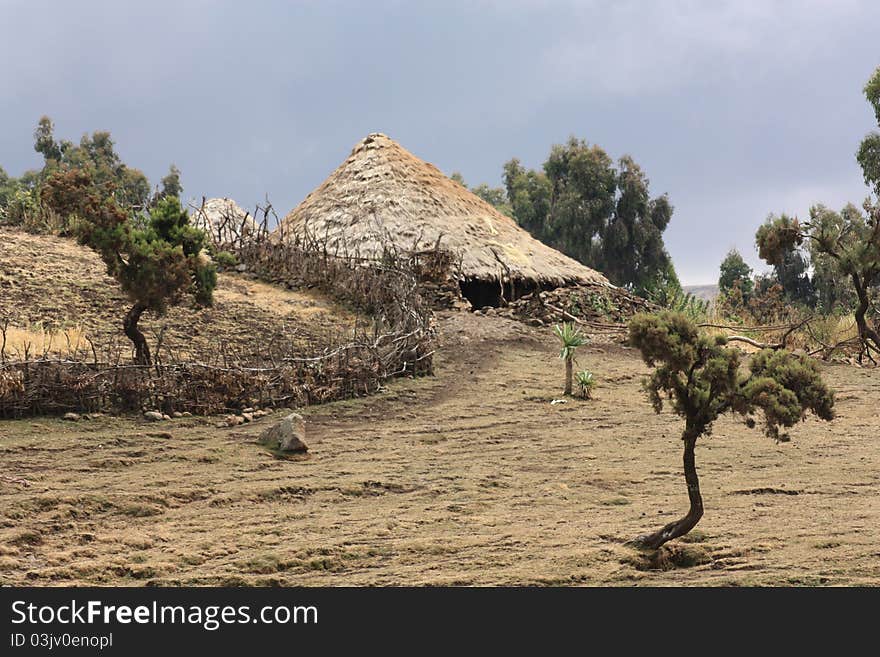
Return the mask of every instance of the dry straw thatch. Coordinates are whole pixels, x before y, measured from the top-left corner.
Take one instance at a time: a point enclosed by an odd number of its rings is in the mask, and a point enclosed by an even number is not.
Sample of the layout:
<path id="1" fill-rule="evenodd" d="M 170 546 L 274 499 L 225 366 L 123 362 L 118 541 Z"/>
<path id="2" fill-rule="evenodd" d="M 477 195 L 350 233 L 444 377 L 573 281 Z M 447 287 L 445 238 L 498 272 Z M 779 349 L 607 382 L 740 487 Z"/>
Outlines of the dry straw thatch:
<path id="1" fill-rule="evenodd" d="M 201 206 L 192 208 L 191 221 L 194 226 L 205 231 L 213 244 L 220 249 L 235 247 L 242 241 L 256 234 L 258 230 L 257 223 L 249 212 L 240 207 L 233 199 L 225 198 L 219 198 L 203 199 Z"/>
<path id="2" fill-rule="evenodd" d="M 346 161 L 284 218 L 272 237 L 287 240 L 311 236 L 325 241 L 330 248 L 357 252 L 365 258 L 380 258 L 389 240 L 403 251 L 416 252 L 438 248 L 448 251 L 456 265 L 452 274 L 460 281 L 513 282 L 519 290 L 578 284 L 610 285 L 604 276 L 536 240 L 509 218 L 428 163 L 415 156 L 384 134 L 374 132 L 357 144 Z"/>

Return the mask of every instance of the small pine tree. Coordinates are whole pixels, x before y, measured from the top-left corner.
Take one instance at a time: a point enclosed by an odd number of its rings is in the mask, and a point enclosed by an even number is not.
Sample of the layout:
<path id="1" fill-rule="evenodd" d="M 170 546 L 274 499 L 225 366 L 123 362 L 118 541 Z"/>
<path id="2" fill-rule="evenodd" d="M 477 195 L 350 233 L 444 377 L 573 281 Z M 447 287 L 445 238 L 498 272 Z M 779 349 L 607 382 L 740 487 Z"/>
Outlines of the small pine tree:
<path id="1" fill-rule="evenodd" d="M 720 265 L 719 292 L 723 294 L 727 294 L 737 285 L 744 302 L 748 302 L 753 289 L 753 282 L 751 278 L 752 270 L 744 260 L 741 255 L 736 249 L 732 249 L 726 256 Z"/>
<path id="2" fill-rule="evenodd" d="M 159 194 L 159 198 L 174 197 L 179 198 L 183 192 L 183 188 L 180 179 L 181 171 L 172 163 L 169 168 L 168 174 L 161 179 L 161 184 L 162 188 Z"/>
<path id="3" fill-rule="evenodd" d="M 763 413 L 764 432 L 780 441 L 779 427 L 792 427 L 810 411 L 825 421 L 833 418 L 833 395 L 821 378 L 817 365 L 812 361 L 783 350 L 763 350 L 752 357 L 746 375 L 740 372 L 740 351 L 726 346 L 724 337 L 711 338 L 684 315 L 667 311 L 656 314 L 642 314 L 632 318 L 629 327 L 629 341 L 640 351 L 645 362 L 655 369 L 645 386 L 656 412 L 660 412 L 665 398 L 670 401 L 674 412 L 685 419 L 683 464 L 690 504 L 688 514 L 653 533 L 640 536 L 632 542 L 639 546 L 655 550 L 668 541 L 688 533 L 699 521 L 703 514 L 703 505 L 695 463 L 695 446 L 698 438 L 710 434 L 714 421 L 724 412 L 733 412 L 742 416 L 750 427 L 755 425 L 754 414 Z"/>
<path id="4" fill-rule="evenodd" d="M 189 224 L 189 216 L 176 197 L 164 198 L 146 215 L 135 221 L 111 198 L 99 199 L 86 180 L 80 190 L 81 194 L 75 208 L 78 220 L 77 235 L 80 242 L 99 252 L 109 272 L 116 279 L 133 304 L 123 320 L 123 330 L 134 346 L 136 363 L 147 366 L 152 363 L 149 346 L 137 323 L 147 310 L 162 316 L 170 306 L 180 303 L 185 294 L 191 295 L 199 306 L 211 305 L 217 270 L 202 251 L 206 238 L 205 233 Z"/>

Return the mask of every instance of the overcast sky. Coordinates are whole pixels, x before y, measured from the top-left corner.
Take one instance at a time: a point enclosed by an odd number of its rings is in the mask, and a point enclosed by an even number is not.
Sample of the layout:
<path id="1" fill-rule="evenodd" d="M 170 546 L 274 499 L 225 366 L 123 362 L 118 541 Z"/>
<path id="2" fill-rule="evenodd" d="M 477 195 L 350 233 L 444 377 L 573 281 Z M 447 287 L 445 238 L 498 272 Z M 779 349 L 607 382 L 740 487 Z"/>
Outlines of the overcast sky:
<path id="1" fill-rule="evenodd" d="M 754 266 L 753 232 L 770 211 L 804 215 L 813 202 L 839 207 L 848 201 L 860 202 L 867 193 L 854 157 L 859 141 L 875 125 L 861 88 L 880 61 L 880 3 L 875 0 L 563 2 L 512 0 L 453 2 L 297 2 L 186 0 L 137 2 L 77 0 L 0 0 L 4 28 L 0 40 L 0 164 L 13 176 L 41 164 L 30 135 L 41 114 L 52 116 L 58 137 L 77 140 L 85 131 L 110 130 L 124 160 L 157 182 L 173 161 L 182 170 L 185 197 L 229 196 L 249 208 L 267 194 L 283 216 L 345 159 L 354 143 L 370 132 L 383 131 L 445 172 L 461 171 L 468 183 L 500 185 L 502 164 L 515 155 L 531 168 L 541 166 L 551 146 L 573 134 L 601 146 L 613 157 L 631 153 L 647 172 L 654 195 L 667 191 L 676 209 L 665 240 L 684 284 L 714 282 L 724 253 L 736 246 Z"/>

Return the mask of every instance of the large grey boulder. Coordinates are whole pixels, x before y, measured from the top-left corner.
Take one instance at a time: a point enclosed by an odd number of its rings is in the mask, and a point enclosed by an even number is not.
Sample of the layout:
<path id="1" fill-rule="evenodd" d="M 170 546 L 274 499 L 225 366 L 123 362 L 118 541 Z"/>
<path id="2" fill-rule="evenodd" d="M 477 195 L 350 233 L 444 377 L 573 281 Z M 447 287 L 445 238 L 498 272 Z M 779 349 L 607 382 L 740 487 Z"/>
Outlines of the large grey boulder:
<path id="1" fill-rule="evenodd" d="M 305 425 L 303 417 L 297 413 L 291 413 L 275 424 L 265 430 L 260 434 L 259 441 L 271 449 L 286 452 L 301 453 L 309 450 L 305 442 Z"/>

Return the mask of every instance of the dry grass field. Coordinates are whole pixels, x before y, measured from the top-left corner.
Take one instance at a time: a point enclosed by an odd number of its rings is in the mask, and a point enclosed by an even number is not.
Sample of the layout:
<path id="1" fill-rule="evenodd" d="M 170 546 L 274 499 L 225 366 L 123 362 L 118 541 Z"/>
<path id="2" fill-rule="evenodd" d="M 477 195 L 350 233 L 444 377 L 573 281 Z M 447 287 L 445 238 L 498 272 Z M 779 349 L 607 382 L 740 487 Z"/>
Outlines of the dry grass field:
<path id="1" fill-rule="evenodd" d="M 441 348 L 435 377 L 397 381 L 374 397 L 307 408 L 309 457 L 278 460 L 255 443 L 255 437 L 277 414 L 243 427 L 216 429 L 216 418 L 186 418 L 150 425 L 137 418 L 102 418 L 76 423 L 42 419 L 0 423 L 0 584 L 197 585 L 880 585 L 880 423 L 875 406 L 880 394 L 880 370 L 838 365 L 822 368 L 837 393 L 838 418 L 829 424 L 811 419 L 793 429 L 791 442 L 778 444 L 728 418 L 718 423 L 713 436 L 699 441 L 696 454 L 707 512 L 697 529 L 651 561 L 622 542 L 684 513 L 688 503 L 680 463 L 680 420 L 667 411 L 655 416 L 639 385 L 647 370 L 633 351 L 613 344 L 594 344 L 580 351 L 579 364 L 593 369 L 599 381 L 594 400 L 549 404 L 561 390 L 562 367 L 550 332 L 495 318 L 459 313 L 439 317 Z"/>
<path id="2" fill-rule="evenodd" d="M 57 355 L 78 344 L 89 351 L 85 338 L 90 337 L 98 346 L 116 342 L 126 354 L 132 349 L 121 331 L 122 318 L 130 305 L 116 282 L 106 274 L 104 266 L 97 254 L 67 238 L 30 234 L 14 229 L 0 227 L 0 322 L 9 321 L 6 350 L 8 357 L 21 357 L 27 344 L 31 355 L 42 353 L 45 348 Z M 347 333 L 356 321 L 355 315 L 316 292 L 287 290 L 255 281 L 237 273 L 220 273 L 212 308 L 193 312 L 186 304 L 172 309 L 161 319 L 147 312 L 140 325 L 151 345 L 155 345 L 163 328 L 164 358 L 172 356 L 186 360 L 214 360 L 224 351 L 229 358 L 251 363 L 263 360 L 268 346 L 290 353 L 311 354 L 315 346 L 324 347 L 335 335 Z"/>

